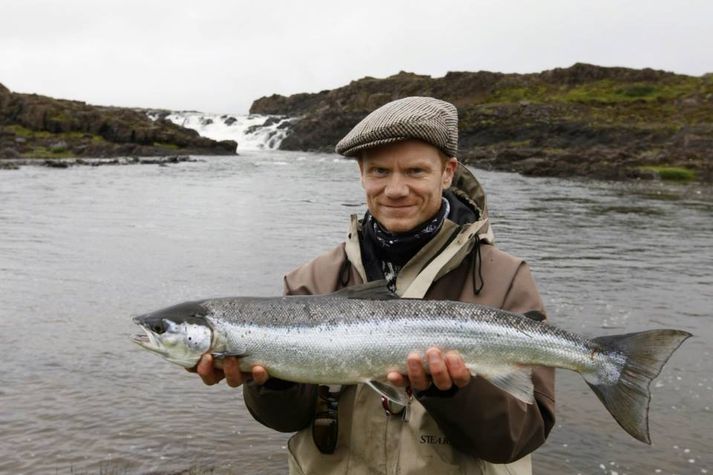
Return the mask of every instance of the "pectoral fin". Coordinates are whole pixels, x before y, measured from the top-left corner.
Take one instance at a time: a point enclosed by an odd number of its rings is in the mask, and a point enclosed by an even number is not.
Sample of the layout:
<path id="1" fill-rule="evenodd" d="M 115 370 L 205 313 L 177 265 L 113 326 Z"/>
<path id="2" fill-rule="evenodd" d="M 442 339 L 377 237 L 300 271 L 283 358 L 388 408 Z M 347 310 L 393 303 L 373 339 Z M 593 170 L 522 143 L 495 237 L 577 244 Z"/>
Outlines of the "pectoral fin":
<path id="1" fill-rule="evenodd" d="M 405 407 L 408 403 L 408 398 L 404 392 L 389 384 L 374 380 L 364 382 L 377 393 L 391 402 Z"/>
<path id="2" fill-rule="evenodd" d="M 475 374 L 479 375 L 500 389 L 506 392 L 522 402 L 529 404 L 534 404 L 534 389 L 532 379 L 532 371 L 530 367 L 520 367 L 490 368 L 476 367 L 469 365 L 469 369 Z"/>

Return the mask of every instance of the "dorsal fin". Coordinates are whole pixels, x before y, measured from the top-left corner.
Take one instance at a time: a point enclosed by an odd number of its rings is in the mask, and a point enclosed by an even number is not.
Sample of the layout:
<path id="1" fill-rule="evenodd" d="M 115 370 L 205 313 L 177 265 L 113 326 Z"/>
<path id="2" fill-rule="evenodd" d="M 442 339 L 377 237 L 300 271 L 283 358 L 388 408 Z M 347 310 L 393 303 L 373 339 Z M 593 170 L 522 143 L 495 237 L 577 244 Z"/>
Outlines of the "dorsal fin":
<path id="1" fill-rule="evenodd" d="M 378 300 L 399 299 L 398 295 L 389 290 L 385 280 L 379 280 L 362 284 L 346 287 L 330 294 L 328 296 L 353 299 Z"/>

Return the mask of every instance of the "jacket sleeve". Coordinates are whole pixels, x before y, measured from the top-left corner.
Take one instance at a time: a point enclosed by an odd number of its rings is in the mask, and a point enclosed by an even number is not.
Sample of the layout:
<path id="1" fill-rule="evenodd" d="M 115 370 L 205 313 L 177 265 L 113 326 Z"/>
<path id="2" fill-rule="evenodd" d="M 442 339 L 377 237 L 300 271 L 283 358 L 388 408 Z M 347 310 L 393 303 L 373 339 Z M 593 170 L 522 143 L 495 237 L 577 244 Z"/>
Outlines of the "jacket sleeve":
<path id="1" fill-rule="evenodd" d="M 453 445 L 461 451 L 493 463 L 510 463 L 523 457 L 543 444 L 554 424 L 554 372 L 553 368 L 535 367 L 533 373 L 535 404 L 525 404 L 476 375 L 465 388 L 439 391 L 434 387 L 415 396 L 434 419 Z M 534 310 L 544 313 L 543 305 L 528 266 L 524 262 L 518 267 L 502 306 L 504 310 L 522 313 Z"/>
<path id="2" fill-rule="evenodd" d="M 317 386 L 313 385 L 293 383 L 271 378 L 265 385 L 260 386 L 251 381 L 243 385 L 243 393 L 246 406 L 253 417 L 262 424 L 268 427 L 281 432 L 296 432 L 306 427 L 311 423 L 315 410 L 317 395 Z"/>

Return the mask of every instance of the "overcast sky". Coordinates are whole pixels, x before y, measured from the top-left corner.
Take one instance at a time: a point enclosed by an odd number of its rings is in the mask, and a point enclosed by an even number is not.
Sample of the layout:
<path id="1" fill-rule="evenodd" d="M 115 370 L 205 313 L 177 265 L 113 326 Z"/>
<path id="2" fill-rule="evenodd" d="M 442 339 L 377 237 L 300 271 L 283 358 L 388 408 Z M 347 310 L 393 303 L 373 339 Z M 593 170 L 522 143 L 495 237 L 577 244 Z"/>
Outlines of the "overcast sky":
<path id="1" fill-rule="evenodd" d="M 472 0 L 454 1 L 388 0 L 330 1 L 317 0 L 192 1 L 110 0 L 0 0 L 0 82 L 12 90 L 86 101 L 95 104 L 245 113 L 254 99 L 275 93 L 289 94 L 335 88 L 364 76 L 385 77 L 402 70 L 439 77 L 451 71 L 533 72 L 585 62 L 608 66 L 649 67 L 694 75 L 713 72 L 713 0 L 521 0 Z"/>

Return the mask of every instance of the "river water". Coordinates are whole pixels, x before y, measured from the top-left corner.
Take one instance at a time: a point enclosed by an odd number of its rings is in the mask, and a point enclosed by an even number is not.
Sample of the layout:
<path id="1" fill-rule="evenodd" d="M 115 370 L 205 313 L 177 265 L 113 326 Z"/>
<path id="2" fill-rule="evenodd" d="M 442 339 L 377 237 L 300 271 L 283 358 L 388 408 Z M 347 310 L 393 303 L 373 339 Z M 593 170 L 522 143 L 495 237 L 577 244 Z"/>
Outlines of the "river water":
<path id="1" fill-rule="evenodd" d="M 129 316 L 183 301 L 214 296 L 280 294 L 282 273 L 342 240 L 349 214 L 366 210 L 354 163 L 331 155 L 278 152 L 249 152 L 235 158 L 217 157 L 170 166 L 79 167 L 61 170 L 35 167 L 0 172 L 0 473 L 194 473 L 280 473 L 286 470 L 286 436 L 264 428 L 250 418 L 238 391 L 223 384 L 208 388 L 195 376 L 136 347 L 128 339 L 136 330 Z M 713 473 L 713 198 L 706 188 L 643 183 L 629 184 L 534 178 L 477 170 L 487 191 L 497 241 L 503 250 L 526 258 L 532 267 L 552 321 L 561 327 L 592 336 L 666 327 L 680 328 L 696 334 L 670 360 L 652 387 L 651 422 L 652 447 L 639 443 L 621 430 L 577 374 L 559 370 L 557 393 L 558 422 L 547 442 L 534 456 L 536 473 Z"/>

